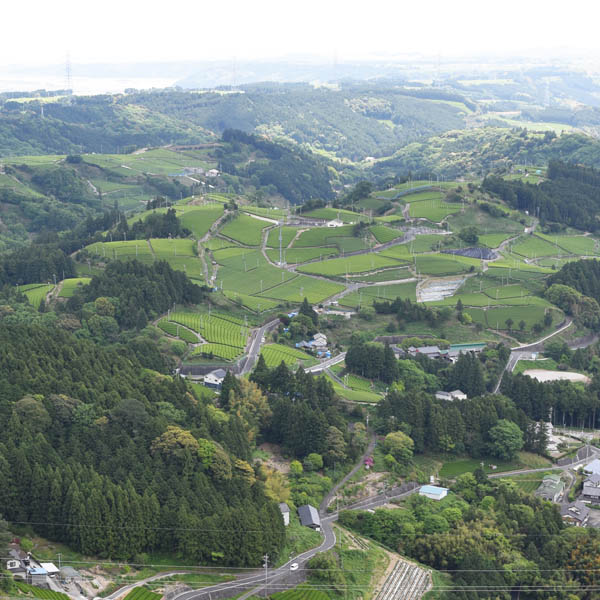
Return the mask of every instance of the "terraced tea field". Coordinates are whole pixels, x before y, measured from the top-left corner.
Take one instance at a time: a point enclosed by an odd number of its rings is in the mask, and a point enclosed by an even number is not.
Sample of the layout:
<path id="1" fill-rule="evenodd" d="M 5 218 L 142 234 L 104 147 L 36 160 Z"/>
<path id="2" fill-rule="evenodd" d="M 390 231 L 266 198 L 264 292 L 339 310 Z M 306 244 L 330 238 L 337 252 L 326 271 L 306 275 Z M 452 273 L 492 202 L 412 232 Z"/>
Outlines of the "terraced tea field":
<path id="1" fill-rule="evenodd" d="M 33 284 L 33 287 L 26 289 L 22 289 L 27 286 L 21 286 L 20 288 L 27 298 L 30 304 L 36 308 L 40 306 L 41 301 L 46 298 L 47 294 L 56 287 L 52 284 L 42 284 L 44 285 Z"/>
<path id="2" fill-rule="evenodd" d="M 240 320 L 227 315 L 205 314 L 177 311 L 170 313 L 168 320 L 174 323 L 178 323 L 200 334 L 206 341 L 233 347 L 244 350 L 249 333 L 249 328 Z"/>
<path id="3" fill-rule="evenodd" d="M 297 349 L 277 344 L 267 344 L 262 348 L 261 352 L 268 367 L 272 368 L 277 366 L 283 361 L 288 367 L 292 367 L 299 363 L 305 366 L 309 366 L 317 361 L 313 357 Z"/>
<path id="4" fill-rule="evenodd" d="M 399 261 L 394 259 L 383 256 L 377 253 L 370 253 L 350 257 L 336 258 L 299 267 L 298 271 L 317 275 L 330 276 L 345 276 L 346 274 L 367 272 L 390 267 L 396 267 L 400 265 Z"/>
<path id="5" fill-rule="evenodd" d="M 311 303 L 318 303 L 327 298 L 342 291 L 344 287 L 343 285 L 327 281 L 320 279 L 316 279 L 300 275 L 293 279 L 269 289 L 259 296 L 286 301 L 301 303 L 305 297 Z"/>
<path id="6" fill-rule="evenodd" d="M 261 243 L 263 229 L 271 225 L 268 222 L 260 220 L 244 214 L 239 214 L 236 218 L 226 224 L 221 230 L 221 234 L 235 241 L 248 246 L 259 246 Z"/>
<path id="7" fill-rule="evenodd" d="M 60 292 L 59 292 L 58 296 L 62 298 L 68 298 L 72 297 L 76 289 L 80 287 L 89 283 L 91 279 L 87 277 L 81 277 L 77 278 L 72 278 L 63 280 Z"/>
<path id="8" fill-rule="evenodd" d="M 187 209 L 180 215 L 181 225 L 191 231 L 195 239 L 200 239 L 208 232 L 210 228 L 224 213 L 224 208 L 222 204 L 215 204 L 213 205 L 194 207 Z"/>

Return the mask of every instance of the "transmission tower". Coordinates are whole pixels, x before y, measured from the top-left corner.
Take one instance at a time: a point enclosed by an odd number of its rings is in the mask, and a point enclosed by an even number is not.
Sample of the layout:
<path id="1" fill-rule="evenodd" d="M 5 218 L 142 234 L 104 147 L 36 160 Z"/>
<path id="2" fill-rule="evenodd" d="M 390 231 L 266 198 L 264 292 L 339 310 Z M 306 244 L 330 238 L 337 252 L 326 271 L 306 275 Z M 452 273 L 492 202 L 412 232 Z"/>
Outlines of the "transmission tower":
<path id="1" fill-rule="evenodd" d="M 279 265 L 283 267 L 282 247 L 282 225 L 283 221 L 280 221 L 279 228 Z"/>
<path id="2" fill-rule="evenodd" d="M 66 56 L 65 67 L 66 85 L 67 95 L 73 95 L 72 82 L 72 74 L 70 57 L 70 53 L 68 50 Z"/>

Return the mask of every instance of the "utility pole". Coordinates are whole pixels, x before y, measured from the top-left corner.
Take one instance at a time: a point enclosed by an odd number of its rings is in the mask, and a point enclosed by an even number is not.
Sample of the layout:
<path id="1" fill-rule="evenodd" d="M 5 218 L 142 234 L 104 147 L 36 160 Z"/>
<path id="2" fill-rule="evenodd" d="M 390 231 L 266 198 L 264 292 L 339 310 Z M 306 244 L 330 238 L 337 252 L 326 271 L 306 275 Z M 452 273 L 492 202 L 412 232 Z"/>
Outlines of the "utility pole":
<path id="1" fill-rule="evenodd" d="M 263 565 L 265 570 L 265 594 L 268 598 L 268 591 L 267 587 L 268 583 L 268 554 L 263 555 L 264 563 Z"/>

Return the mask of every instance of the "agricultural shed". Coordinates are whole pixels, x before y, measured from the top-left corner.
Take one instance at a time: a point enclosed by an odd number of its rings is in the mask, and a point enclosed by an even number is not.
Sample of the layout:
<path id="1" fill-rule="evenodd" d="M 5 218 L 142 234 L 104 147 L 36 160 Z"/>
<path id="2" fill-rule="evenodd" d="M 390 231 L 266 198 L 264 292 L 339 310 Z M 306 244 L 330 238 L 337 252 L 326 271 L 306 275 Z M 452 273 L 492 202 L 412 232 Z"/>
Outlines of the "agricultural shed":
<path id="1" fill-rule="evenodd" d="M 48 573 L 45 569 L 41 568 L 34 567 L 29 569 L 27 573 L 27 582 L 34 585 L 39 584 L 45 584 Z"/>
<path id="2" fill-rule="evenodd" d="M 298 514 L 302 525 L 318 530 L 320 530 L 321 523 L 320 518 L 318 511 L 314 506 L 310 505 L 304 505 L 299 507 L 298 508 Z"/>
<path id="3" fill-rule="evenodd" d="M 80 579 L 81 577 L 80 573 L 71 566 L 63 566 L 60 570 L 60 574 L 61 580 L 67 582 L 71 582 Z"/>
<path id="4" fill-rule="evenodd" d="M 56 575 L 59 571 L 59 570 L 53 563 L 49 562 L 44 562 L 40 563 L 41 568 L 45 569 L 50 576 Z"/>
<path id="5" fill-rule="evenodd" d="M 441 500 L 447 495 L 449 490 L 446 488 L 430 485 L 426 485 L 421 487 L 419 491 L 419 495 L 427 497 L 434 500 Z"/>

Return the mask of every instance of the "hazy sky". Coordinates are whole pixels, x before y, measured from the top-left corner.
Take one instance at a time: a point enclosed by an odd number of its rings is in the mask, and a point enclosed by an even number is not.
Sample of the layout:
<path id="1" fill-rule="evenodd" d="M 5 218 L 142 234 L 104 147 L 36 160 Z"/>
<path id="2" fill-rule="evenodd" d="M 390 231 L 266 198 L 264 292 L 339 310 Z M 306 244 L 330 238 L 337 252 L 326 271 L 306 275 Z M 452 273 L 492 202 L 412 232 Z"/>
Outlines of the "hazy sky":
<path id="1" fill-rule="evenodd" d="M 199 0 L 103 0 L 99 3 L 76 0 L 3 2 L 0 65 L 64 63 L 67 50 L 73 63 L 191 60 L 280 57 L 291 54 L 318 54 L 330 59 L 336 54 L 339 61 L 384 54 L 479 55 L 484 53 L 511 54 L 559 47 L 585 56 L 600 55 L 600 37 L 597 32 L 600 9 L 594 0 L 557 1 L 553 0 L 505 0 L 498 2 L 487 0 L 388 0 L 301 0 L 217 0 L 210 2 Z"/>

